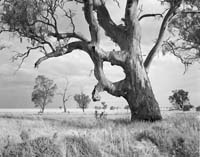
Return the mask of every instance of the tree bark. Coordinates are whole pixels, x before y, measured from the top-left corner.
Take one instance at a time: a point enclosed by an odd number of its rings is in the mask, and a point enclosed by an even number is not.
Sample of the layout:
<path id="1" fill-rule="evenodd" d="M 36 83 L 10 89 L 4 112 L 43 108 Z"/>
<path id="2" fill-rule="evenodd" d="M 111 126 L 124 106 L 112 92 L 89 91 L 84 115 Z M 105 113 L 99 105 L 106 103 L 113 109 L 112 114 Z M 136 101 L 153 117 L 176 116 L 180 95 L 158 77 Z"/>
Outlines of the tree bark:
<path id="1" fill-rule="evenodd" d="M 160 120 L 162 119 L 158 103 L 157 102 L 153 93 L 148 77 L 145 72 L 141 70 L 143 67 L 142 65 L 140 70 L 137 70 L 139 69 L 132 67 L 128 67 L 133 70 L 130 71 L 132 71 L 130 75 L 129 73 L 130 83 L 129 81 L 130 86 L 128 91 L 126 95 L 124 97 L 127 101 L 130 107 L 131 113 L 131 120 L 138 120 L 153 121 Z"/>

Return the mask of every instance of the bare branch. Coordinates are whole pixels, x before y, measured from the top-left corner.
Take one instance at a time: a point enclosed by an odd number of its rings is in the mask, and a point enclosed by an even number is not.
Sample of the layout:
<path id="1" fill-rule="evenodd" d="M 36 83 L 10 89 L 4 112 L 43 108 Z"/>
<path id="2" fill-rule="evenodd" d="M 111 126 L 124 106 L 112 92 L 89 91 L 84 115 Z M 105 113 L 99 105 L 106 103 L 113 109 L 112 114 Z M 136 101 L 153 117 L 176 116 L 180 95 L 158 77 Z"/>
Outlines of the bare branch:
<path id="1" fill-rule="evenodd" d="M 144 67 L 148 70 L 149 67 L 152 61 L 155 56 L 156 53 L 160 47 L 162 43 L 164 36 L 164 34 L 167 28 L 169 22 L 173 17 L 174 15 L 175 17 L 175 12 L 177 8 L 178 7 L 170 7 L 170 8 L 164 18 L 162 23 L 158 37 L 158 38 L 155 44 L 147 56 L 144 62 Z"/>
<path id="2" fill-rule="evenodd" d="M 18 67 L 16 71 L 18 71 L 21 67 L 25 60 L 29 55 L 31 51 L 38 49 L 46 50 L 45 49 L 43 46 L 37 46 L 35 47 L 27 47 L 27 51 L 23 53 L 17 53 L 14 57 L 13 55 L 12 60 L 13 62 L 19 59 L 20 58 L 21 58 L 20 65 L 19 63 Z"/>
<path id="3" fill-rule="evenodd" d="M 138 19 L 139 21 L 146 17 L 157 17 L 158 16 L 163 17 L 163 15 L 159 13 L 155 14 L 145 14 L 138 18 L 140 19 Z"/>
<path id="4" fill-rule="evenodd" d="M 52 52 L 47 54 L 44 56 L 38 59 L 35 64 L 35 68 L 37 68 L 41 62 L 42 62 L 48 59 L 53 57 L 57 57 L 65 55 L 72 52 L 74 50 L 78 50 L 76 49 L 82 50 L 86 52 L 89 52 L 87 45 L 87 43 L 80 41 L 76 41 L 78 42 L 72 42 L 63 47 L 61 47 L 55 51 Z"/>

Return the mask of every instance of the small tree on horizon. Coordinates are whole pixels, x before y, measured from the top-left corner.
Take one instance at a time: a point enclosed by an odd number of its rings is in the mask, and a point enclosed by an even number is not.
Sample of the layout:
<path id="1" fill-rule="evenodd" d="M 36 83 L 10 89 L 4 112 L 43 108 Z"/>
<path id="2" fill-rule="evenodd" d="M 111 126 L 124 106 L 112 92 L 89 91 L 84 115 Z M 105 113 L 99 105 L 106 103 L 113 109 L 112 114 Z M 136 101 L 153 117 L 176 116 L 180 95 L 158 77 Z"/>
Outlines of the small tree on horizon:
<path id="1" fill-rule="evenodd" d="M 87 95 L 83 93 L 79 94 L 74 95 L 74 99 L 78 104 L 80 109 L 81 108 L 83 111 L 83 113 L 85 109 L 88 108 L 88 104 L 89 104 L 91 100 L 88 95 Z"/>
<path id="2" fill-rule="evenodd" d="M 102 107 L 103 110 L 104 108 L 104 112 L 106 110 L 108 106 L 104 100 L 102 103 L 101 101 Z"/>
<path id="3" fill-rule="evenodd" d="M 52 101 L 53 96 L 54 98 L 55 92 L 57 88 L 56 84 L 54 84 L 54 81 L 48 78 L 43 75 L 38 75 L 35 80 L 35 84 L 32 94 L 32 101 L 34 102 L 35 106 L 36 107 L 40 107 L 41 109 L 41 111 L 39 112 L 43 113 L 45 108 L 47 105 L 48 104 L 52 102 Z"/>
<path id="4" fill-rule="evenodd" d="M 188 96 L 188 92 L 183 90 L 184 89 L 179 89 L 177 90 L 172 90 L 172 94 L 173 93 L 170 97 L 169 95 L 169 100 L 175 108 L 175 109 L 182 110 L 184 109 L 184 106 L 187 101 L 189 106 L 190 105 Z"/>
<path id="5" fill-rule="evenodd" d="M 130 108 L 129 105 L 127 105 L 123 108 L 127 110 L 127 112 L 128 112 Z"/>

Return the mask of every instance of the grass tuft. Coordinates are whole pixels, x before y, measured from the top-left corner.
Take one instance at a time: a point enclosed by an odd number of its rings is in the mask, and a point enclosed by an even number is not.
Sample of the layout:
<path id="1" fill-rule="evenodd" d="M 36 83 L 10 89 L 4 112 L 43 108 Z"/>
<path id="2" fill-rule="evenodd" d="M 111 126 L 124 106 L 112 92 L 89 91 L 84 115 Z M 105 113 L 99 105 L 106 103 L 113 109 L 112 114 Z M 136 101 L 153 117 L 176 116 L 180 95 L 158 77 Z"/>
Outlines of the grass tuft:
<path id="1" fill-rule="evenodd" d="M 186 116 L 182 116 L 178 117 L 175 117 L 170 119 L 171 122 L 167 121 L 167 122 L 158 123 L 153 125 L 149 128 L 140 132 L 136 135 L 136 140 L 140 141 L 144 140 L 149 141 L 156 145 L 160 152 L 169 154 L 169 156 L 182 157 L 199 157 L 200 155 L 200 150 L 199 152 L 200 145 L 199 130 L 200 132 L 199 122 L 197 119 L 192 116 L 184 117 Z"/>
<path id="2" fill-rule="evenodd" d="M 102 157 L 101 153 L 98 148 L 96 144 L 90 140 L 82 137 L 77 137 L 73 136 L 75 137 L 66 137 L 66 157 Z"/>
<path id="3" fill-rule="evenodd" d="M 36 138 L 36 139 L 21 143 L 14 144 L 10 144 L 5 147 L 4 148 L 2 155 L 4 157 L 62 157 L 62 154 L 60 150 L 57 145 L 54 144 L 50 138 L 46 137 L 38 137 L 40 138 Z"/>

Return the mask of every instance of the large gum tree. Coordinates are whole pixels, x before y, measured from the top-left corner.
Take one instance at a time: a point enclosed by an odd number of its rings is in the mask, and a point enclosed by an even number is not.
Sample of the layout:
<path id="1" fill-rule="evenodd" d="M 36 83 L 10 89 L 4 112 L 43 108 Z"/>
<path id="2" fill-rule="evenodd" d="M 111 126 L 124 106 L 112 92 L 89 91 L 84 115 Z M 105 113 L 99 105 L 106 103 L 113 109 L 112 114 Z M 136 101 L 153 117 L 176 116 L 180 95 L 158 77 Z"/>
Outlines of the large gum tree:
<path id="1" fill-rule="evenodd" d="M 198 10 L 200 6 L 198 0 L 160 0 L 162 4 L 168 7 L 164 13 L 152 14 L 151 13 L 138 16 L 140 11 L 139 6 L 139 0 L 122 0 L 126 4 L 124 17 L 121 17 L 123 23 L 117 25 L 112 19 L 108 9 L 106 0 L 5 0 L 0 4 L 2 5 L 1 22 L 1 32 L 5 32 L 14 33 L 18 35 L 20 39 L 28 39 L 32 45 L 28 47 L 26 52 L 17 54 L 14 58 L 22 58 L 22 62 L 33 51 L 37 49 L 45 55 L 35 62 L 35 67 L 38 67 L 40 63 L 50 58 L 66 55 L 76 50 L 80 50 L 86 52 L 89 56 L 94 64 L 94 74 L 98 82 L 92 93 L 92 97 L 94 101 L 100 101 L 100 92 L 105 91 L 114 96 L 119 97 L 123 97 L 129 104 L 131 112 L 131 120 L 146 120 L 153 121 L 162 119 L 158 103 L 154 96 L 147 72 L 150 65 L 159 48 L 163 47 L 165 51 L 170 51 L 175 55 L 180 58 L 183 63 L 188 64 L 199 58 L 199 36 L 194 38 L 193 37 L 195 33 L 199 33 L 199 19 Z M 143 61 L 141 49 L 141 32 L 140 21 L 153 16 L 158 16 L 162 17 L 162 22 L 157 39 L 144 61 Z M 90 37 L 84 36 L 76 31 L 76 25 L 74 21 L 74 12 L 68 7 L 70 2 L 82 6 L 82 11 L 90 33 Z M 113 65 L 119 66 L 123 68 L 125 74 L 125 78 L 117 82 L 110 81 L 105 75 L 103 68 L 104 62 L 109 62 Z M 102 39 L 100 29 L 103 29 L 105 33 L 120 49 L 116 51 L 107 51 L 103 49 L 100 43 Z M 60 31 L 58 19 L 62 13 L 71 24 L 71 29 L 66 29 L 66 31 Z M 175 35 L 164 41 L 164 34 L 169 26 L 170 32 Z M 119 5 L 120 0 L 113 0 L 113 4 L 115 3 Z M 183 50 L 187 50 L 186 56 Z M 188 54 L 192 48 L 193 52 Z M 196 22 L 193 22 L 194 17 Z M 194 27 L 192 30 L 190 26 Z"/>

